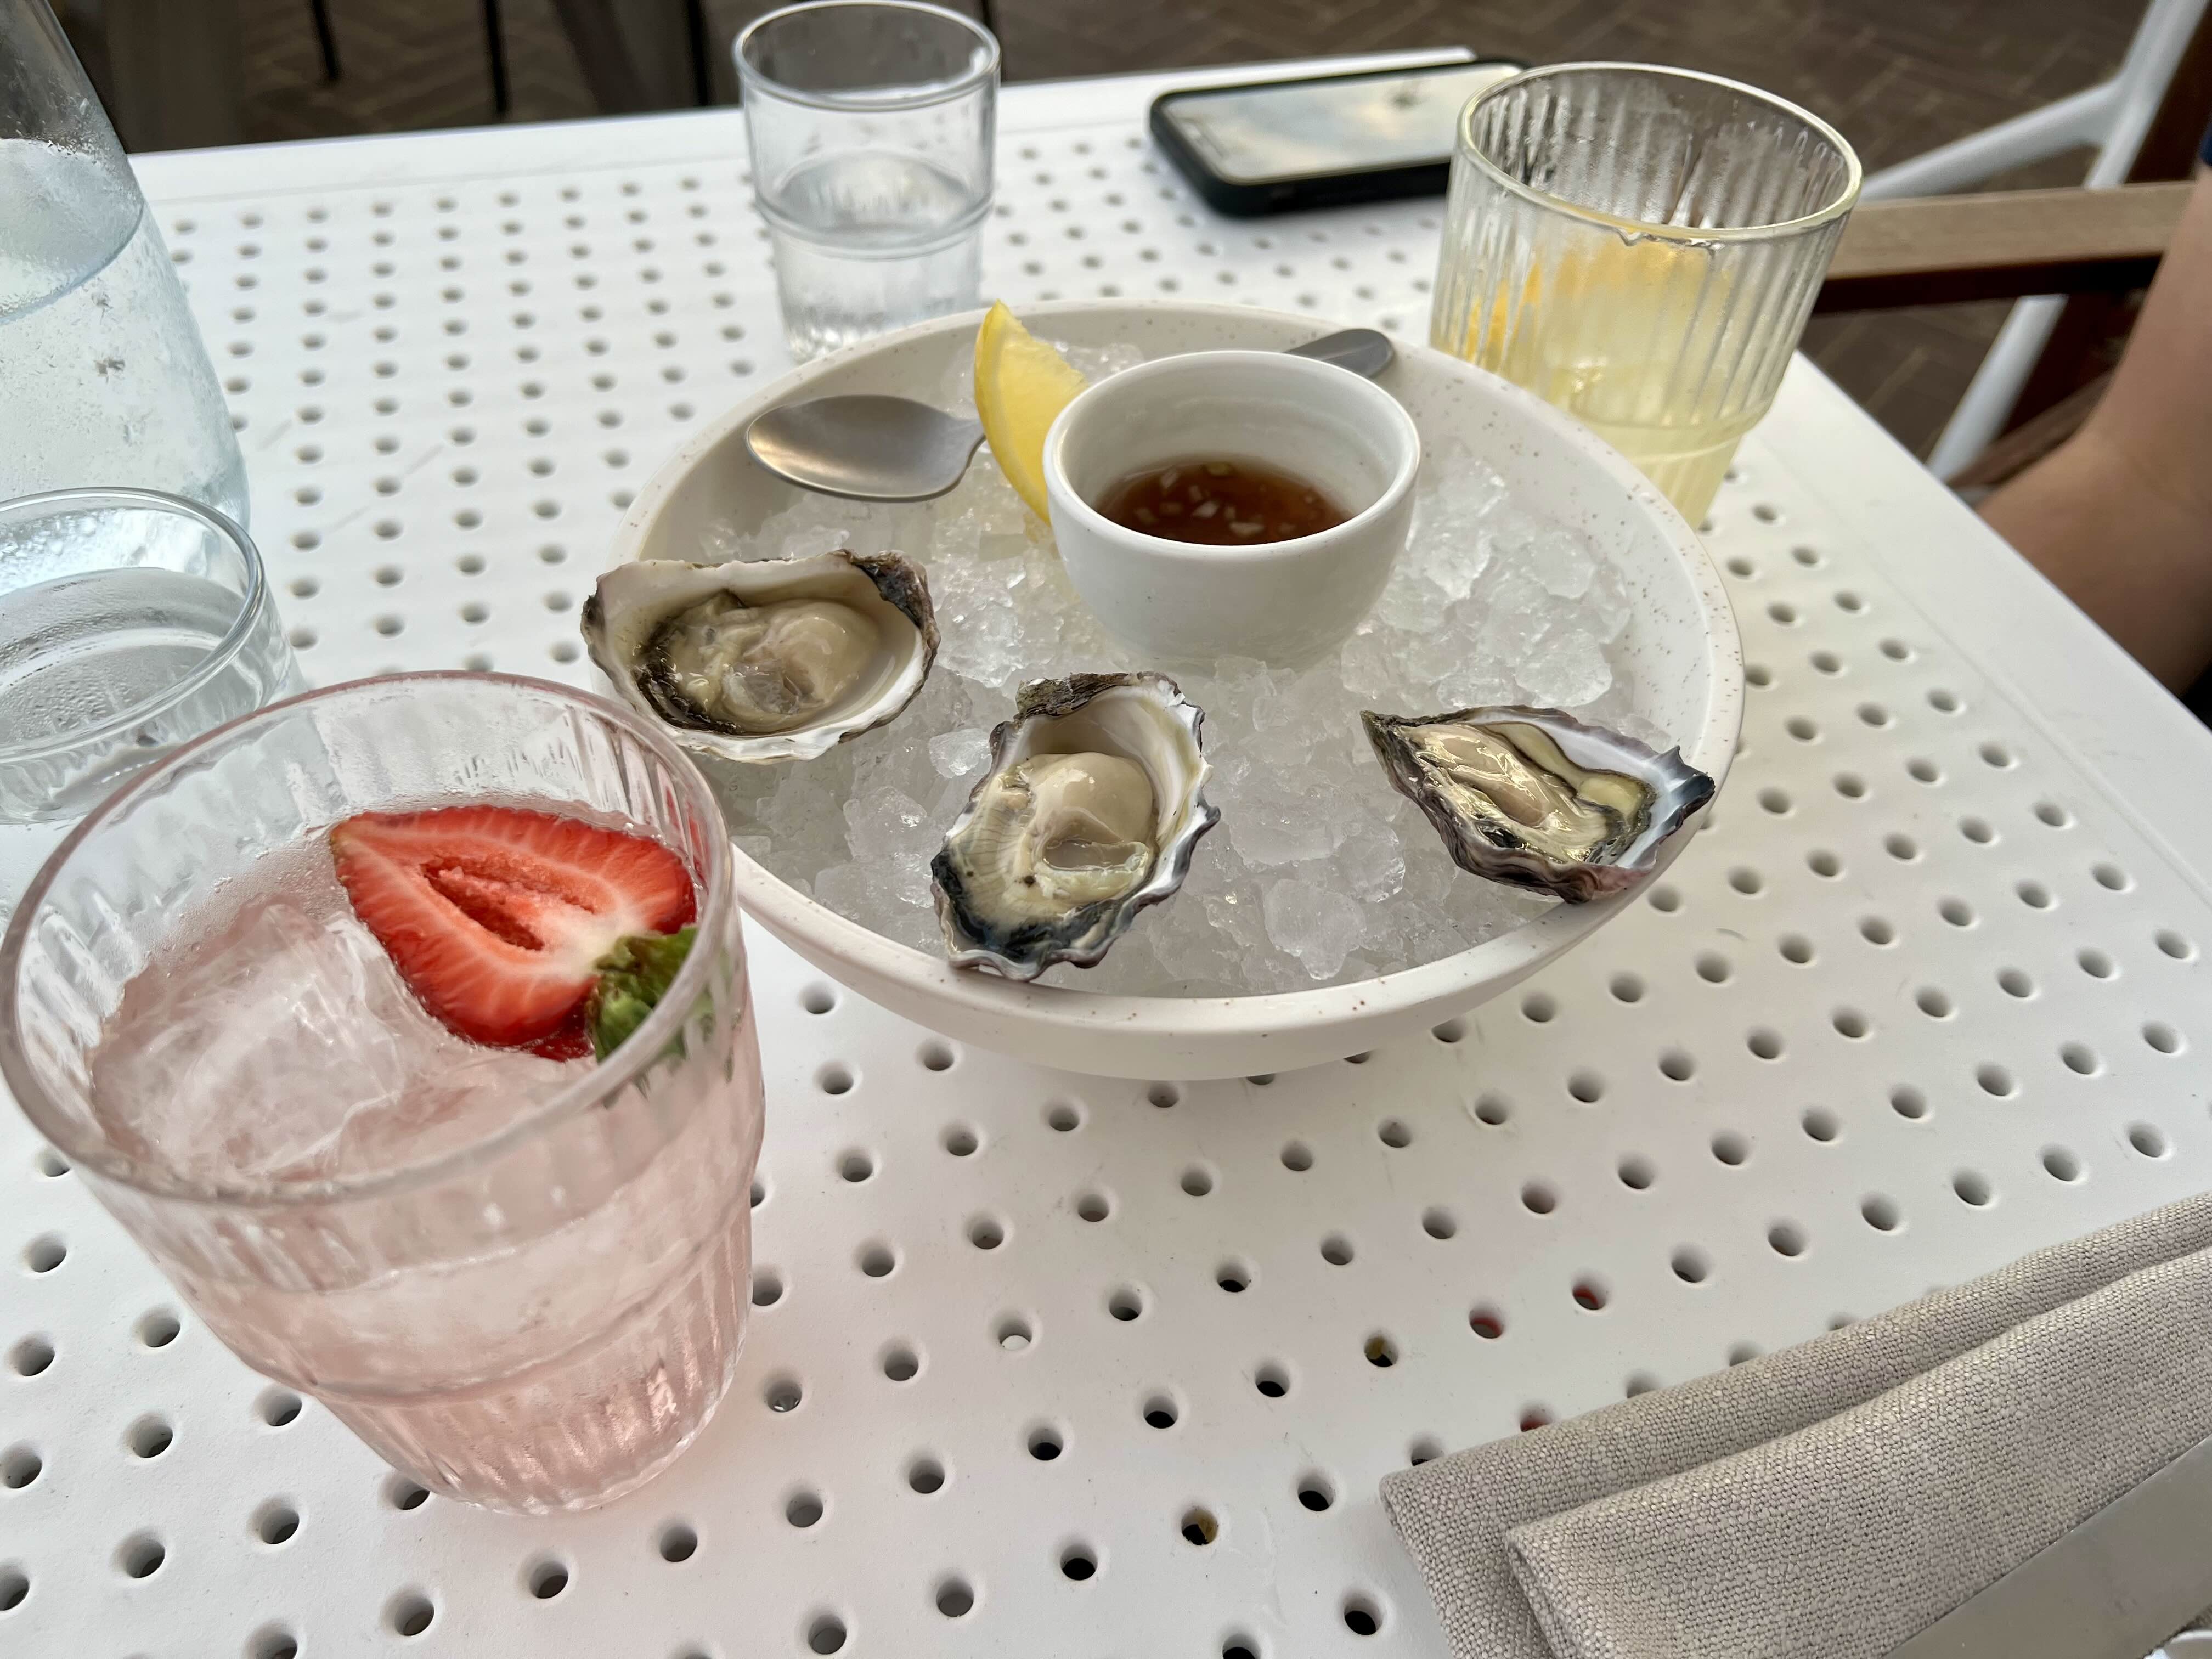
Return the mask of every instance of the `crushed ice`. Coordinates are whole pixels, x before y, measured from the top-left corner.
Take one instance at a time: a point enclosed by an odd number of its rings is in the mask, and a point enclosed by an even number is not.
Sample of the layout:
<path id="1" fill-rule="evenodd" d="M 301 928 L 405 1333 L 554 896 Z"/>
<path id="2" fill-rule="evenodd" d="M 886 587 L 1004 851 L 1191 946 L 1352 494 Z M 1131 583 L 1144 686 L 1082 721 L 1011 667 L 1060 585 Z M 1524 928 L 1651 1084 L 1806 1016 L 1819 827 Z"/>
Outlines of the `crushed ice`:
<path id="1" fill-rule="evenodd" d="M 1620 574 L 1581 537 L 1528 511 L 1468 447 L 1454 440 L 1428 449 L 1407 551 L 1375 611 L 1338 653 L 1301 672 L 1225 658 L 1210 673 L 1175 676 L 1201 709 L 1221 827 L 1200 844 L 1182 893 L 1145 915 L 1097 969 L 1054 969 L 1047 981 L 1127 994 L 1241 994 L 1361 979 L 1439 958 L 1513 928 L 1551 902 L 1458 872 L 1417 809 L 1391 789 L 1369 750 L 1357 717 L 1364 707 L 1413 714 L 1509 701 L 1561 708 L 1633 734 L 1671 743 L 1639 718 L 1617 653 L 1631 607 Z M 941 956 L 927 866 L 988 761 L 990 726 L 1011 715 L 1018 684 L 1032 678 L 1151 666 L 1101 629 L 1071 589 L 1049 538 L 985 454 L 957 490 L 933 503 L 887 508 L 805 495 L 746 535 L 726 526 L 709 533 L 705 556 L 798 556 L 839 545 L 917 553 L 926 564 L 944 643 L 928 684 L 900 720 L 806 763 L 752 769 L 717 764 L 709 770 L 738 844 L 792 884 L 890 939 Z M 1093 380 L 1143 360 L 1127 346 L 1066 354 Z M 939 387 L 945 407 L 970 402 L 963 362 Z"/>
<path id="2" fill-rule="evenodd" d="M 378 1172 L 473 1144 L 523 1115 L 589 1067 L 475 1044 L 448 1031 L 411 995 L 381 945 L 352 914 L 319 839 L 267 860 L 276 866 L 217 915 L 197 914 L 130 983 L 91 1060 L 94 1090 L 108 1134 L 125 1152 L 203 1182 L 280 1184 Z"/>

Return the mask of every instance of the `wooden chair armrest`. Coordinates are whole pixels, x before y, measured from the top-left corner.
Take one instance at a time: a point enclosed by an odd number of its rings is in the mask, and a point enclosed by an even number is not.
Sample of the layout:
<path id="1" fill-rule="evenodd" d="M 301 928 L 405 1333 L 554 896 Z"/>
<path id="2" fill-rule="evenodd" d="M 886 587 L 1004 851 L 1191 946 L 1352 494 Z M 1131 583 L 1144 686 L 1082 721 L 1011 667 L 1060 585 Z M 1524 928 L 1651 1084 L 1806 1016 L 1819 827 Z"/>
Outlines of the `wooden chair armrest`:
<path id="1" fill-rule="evenodd" d="M 2172 234 L 2192 185 L 2183 182 L 2129 185 L 2110 189 L 2075 188 L 1971 194 L 1866 203 L 1854 210 L 1814 307 L 1815 312 L 1843 312 L 2059 293 L 2125 290 L 2147 285 Z"/>

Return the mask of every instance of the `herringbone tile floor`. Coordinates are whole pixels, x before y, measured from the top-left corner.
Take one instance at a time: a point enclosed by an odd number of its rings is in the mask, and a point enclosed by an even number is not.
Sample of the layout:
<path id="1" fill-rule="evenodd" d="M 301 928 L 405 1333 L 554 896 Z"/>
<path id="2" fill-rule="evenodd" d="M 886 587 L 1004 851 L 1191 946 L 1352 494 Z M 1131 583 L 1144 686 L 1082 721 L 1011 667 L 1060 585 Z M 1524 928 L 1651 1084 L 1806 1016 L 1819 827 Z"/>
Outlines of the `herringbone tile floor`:
<path id="1" fill-rule="evenodd" d="M 1844 131 L 1870 167 L 1879 167 L 2093 83 L 2117 66 L 2142 9 L 2138 0 L 996 0 L 1008 79 L 1023 80 L 1452 44 L 1532 61 L 1607 58 L 1671 62 L 1747 79 L 1807 105 Z M 345 70 L 338 82 L 324 84 L 306 0 L 245 0 L 249 133 L 259 140 L 472 125 L 494 118 L 477 0 L 331 0 Z M 1924 453 L 2004 314 L 2000 304 L 1818 320 L 1806 342 L 1819 361 L 1907 444 Z M 595 111 L 549 0 L 502 0 L 516 121 L 579 118 Z M 738 27 L 767 7 L 757 0 L 710 0 L 717 72 L 727 92 L 726 46 Z M 2013 182 L 2070 182 L 2083 164 L 2064 157 Z"/>

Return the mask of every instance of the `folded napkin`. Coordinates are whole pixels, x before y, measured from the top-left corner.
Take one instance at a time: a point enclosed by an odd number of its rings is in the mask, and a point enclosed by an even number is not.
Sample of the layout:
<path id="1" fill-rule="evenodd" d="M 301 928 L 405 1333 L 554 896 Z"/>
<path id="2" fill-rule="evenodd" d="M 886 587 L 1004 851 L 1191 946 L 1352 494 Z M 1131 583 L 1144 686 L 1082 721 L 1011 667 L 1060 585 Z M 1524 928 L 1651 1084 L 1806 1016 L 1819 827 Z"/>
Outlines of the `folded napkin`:
<path id="1" fill-rule="evenodd" d="M 1395 1474 L 1382 1483 L 1386 1510 L 1429 1583 L 1455 1659 L 1867 1659 L 1886 1653 L 2212 1434 L 2212 1195 L 2185 1200 L 2025 1258 L 1984 1278 L 1712 1376 Z"/>

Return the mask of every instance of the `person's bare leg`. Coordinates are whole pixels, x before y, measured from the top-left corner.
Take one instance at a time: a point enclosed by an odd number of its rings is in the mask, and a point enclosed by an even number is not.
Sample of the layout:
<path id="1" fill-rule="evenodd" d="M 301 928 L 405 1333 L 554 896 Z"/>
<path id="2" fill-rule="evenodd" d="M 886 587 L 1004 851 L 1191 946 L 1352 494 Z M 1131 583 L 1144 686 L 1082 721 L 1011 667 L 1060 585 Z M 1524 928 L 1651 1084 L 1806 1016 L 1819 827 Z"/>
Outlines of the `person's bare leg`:
<path id="1" fill-rule="evenodd" d="M 2109 391 L 2075 438 L 1989 496 L 1981 509 L 1984 518 L 2148 670 L 2170 686 L 2184 689 L 2212 665 L 2212 173 L 2201 173 Z"/>

